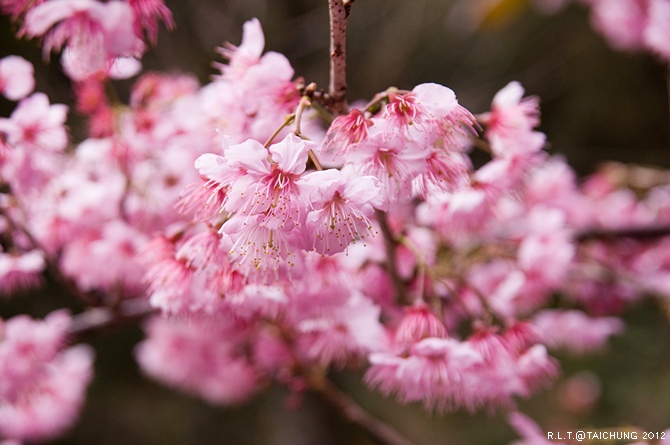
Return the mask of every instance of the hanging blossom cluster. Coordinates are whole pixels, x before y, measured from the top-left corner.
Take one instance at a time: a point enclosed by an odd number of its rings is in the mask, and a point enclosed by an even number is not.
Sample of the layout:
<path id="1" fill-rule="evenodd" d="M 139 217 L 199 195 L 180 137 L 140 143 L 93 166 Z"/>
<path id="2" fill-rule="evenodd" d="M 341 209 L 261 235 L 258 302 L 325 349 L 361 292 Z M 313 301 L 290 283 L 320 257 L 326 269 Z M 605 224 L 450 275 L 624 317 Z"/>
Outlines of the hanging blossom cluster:
<path id="1" fill-rule="evenodd" d="M 4 322 L 0 320 L 0 437 L 33 441 L 47 439 L 62 432 L 73 423 L 84 400 L 87 386 L 92 377 L 93 350 L 85 345 L 67 346 L 67 331 L 71 318 L 67 312 L 57 311 L 52 313 L 43 321 L 35 321 L 24 315 L 14 317 Z"/>
<path id="2" fill-rule="evenodd" d="M 273 382 L 287 386 L 295 394 L 317 387 L 328 369 L 364 369 L 367 384 L 404 403 L 417 402 L 433 410 L 514 408 L 515 402 L 550 384 L 560 369 L 548 350 L 562 348 L 580 353 L 604 348 L 610 336 L 624 332 L 620 312 L 646 295 L 670 297 L 670 237 L 652 241 L 600 238 L 601 231 L 670 225 L 670 188 L 666 180 L 640 188 L 625 166 L 602 170 L 581 183 L 564 160 L 544 153 L 545 135 L 539 132 L 539 102 L 514 81 L 495 94 L 490 111 L 475 116 L 459 103 L 452 89 L 427 82 L 407 91 L 390 88 L 347 114 L 330 117 L 324 97 L 298 77 L 283 54 L 264 52 L 264 35 L 257 19 L 245 23 L 242 44 L 219 48 L 227 63 L 216 64 L 219 74 L 204 87 L 187 75 L 144 74 L 136 80 L 128 104 L 115 103 L 106 94 L 111 79 L 156 36 L 159 19 L 171 26 L 171 15 L 160 0 L 49 0 L 0 2 L 0 9 L 21 24 L 20 35 L 43 38 L 45 51 L 63 49 L 64 71 L 72 78 L 77 111 L 89 116 L 87 139 L 72 143 L 65 126 L 69 109 L 36 92 L 30 63 L 14 55 L 0 60 L 0 91 L 8 100 L 19 101 L 11 115 L 0 119 L 0 175 L 3 185 L 0 201 L 0 290 L 4 298 L 40 285 L 47 273 L 88 306 L 101 306 L 122 317 L 126 302 L 144 302 L 152 311 L 145 324 L 146 338 L 136 348 L 136 358 L 147 375 L 215 404 L 243 403 Z M 69 315 L 57 311 L 40 323 L 19 315 L 0 324 L 0 439 L 31 441 L 54 437 L 74 422 L 91 374 L 92 353 L 86 346 L 67 346 L 78 326 Z M 483 149 L 491 159 L 475 169 L 468 154 L 475 149 Z M 326 131 L 317 114 L 326 115 Z"/>

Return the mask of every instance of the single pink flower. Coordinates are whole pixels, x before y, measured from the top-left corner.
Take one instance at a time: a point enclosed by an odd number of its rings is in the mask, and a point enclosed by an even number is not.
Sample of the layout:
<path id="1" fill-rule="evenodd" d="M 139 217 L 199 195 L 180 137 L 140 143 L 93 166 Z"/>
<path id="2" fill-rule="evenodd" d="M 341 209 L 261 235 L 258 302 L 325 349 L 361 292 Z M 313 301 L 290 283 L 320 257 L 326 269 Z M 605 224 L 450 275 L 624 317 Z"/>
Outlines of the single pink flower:
<path id="1" fill-rule="evenodd" d="M 23 15 L 31 9 L 45 2 L 47 0 L 0 0 L 0 10 L 3 14 L 10 15 L 12 21 L 16 21 Z"/>
<path id="2" fill-rule="evenodd" d="M 134 57 L 140 55 L 144 49 L 143 43 L 136 35 L 133 28 L 134 14 L 130 4 L 116 0 L 103 3 L 93 0 L 51 0 L 32 9 L 27 15 L 21 32 L 30 37 L 44 36 L 44 54 L 66 47 L 63 58 L 66 73 L 76 80 L 81 80 L 100 71 L 108 72 L 117 57 Z"/>
<path id="3" fill-rule="evenodd" d="M 340 170 L 331 169 L 306 175 L 303 180 L 304 188 L 309 190 L 307 199 L 313 209 L 307 216 L 305 234 L 307 235 L 306 248 L 312 248 L 322 254 L 333 254 L 345 250 L 349 244 L 358 241 L 365 242 L 366 238 L 374 235 L 372 223 L 374 208 L 381 205 L 383 200 L 377 180 L 369 176 L 346 178 Z"/>
<path id="4" fill-rule="evenodd" d="M 422 125 L 423 131 L 427 131 L 430 143 L 436 147 L 449 153 L 460 152 L 470 144 L 468 139 L 477 135 L 475 118 L 467 109 L 460 105 L 453 90 L 444 86 L 434 83 L 424 83 L 413 88 L 412 93 L 427 111 L 431 123 Z"/>
<path id="5" fill-rule="evenodd" d="M 523 98 L 524 88 L 517 82 L 511 82 L 494 96 L 491 112 L 481 115 L 480 119 L 487 126 L 485 136 L 490 141 L 492 150 L 495 155 L 507 157 L 535 152 L 543 147 L 545 140 L 544 134 L 532 130 L 539 124 L 539 99 L 535 96 Z"/>
<path id="6" fill-rule="evenodd" d="M 40 285 L 40 276 L 46 265 L 43 252 L 33 250 L 22 254 L 12 254 L 0 253 L 0 293 L 7 295 L 11 295 L 14 291 L 29 289 Z"/>
<path id="7" fill-rule="evenodd" d="M 237 46 L 228 43 L 218 49 L 218 52 L 230 62 L 226 65 L 220 64 L 215 65 L 221 70 L 223 77 L 230 80 L 236 80 L 243 76 L 247 69 L 252 66 L 258 64 L 261 58 L 265 44 L 264 34 L 259 20 L 255 18 L 244 23 L 243 28 L 243 35 L 241 44 Z"/>
<path id="8" fill-rule="evenodd" d="M 547 309 L 537 314 L 533 319 L 533 323 L 538 329 L 550 347 L 563 348 L 578 353 L 583 353 L 602 349 L 610 336 L 623 333 L 625 326 L 623 321 L 616 317 L 590 317 L 583 312 L 576 310 L 553 310 Z"/>
<path id="9" fill-rule="evenodd" d="M 133 10 L 135 19 L 134 23 L 135 33 L 141 39 L 145 31 L 149 42 L 156 44 L 158 36 L 158 20 L 162 20 L 168 29 L 173 29 L 175 26 L 171 11 L 167 8 L 162 0 L 127 0 Z"/>
<path id="10" fill-rule="evenodd" d="M 349 114 L 336 117 L 329 127 L 325 137 L 320 147 L 321 152 L 335 156 L 343 156 L 349 151 L 353 149 L 355 145 L 367 138 L 369 133 L 367 128 L 372 125 L 372 121 L 361 111 L 353 108 Z"/>
<path id="11" fill-rule="evenodd" d="M 8 56 L 0 60 L 0 93 L 8 99 L 15 101 L 24 98 L 33 91 L 35 86 L 34 71 L 32 64 L 23 58 L 18 56 Z"/>
<path id="12" fill-rule="evenodd" d="M 445 338 L 447 333 L 445 326 L 433 313 L 426 305 L 416 305 L 406 309 L 405 314 L 398 327 L 395 334 L 395 340 L 398 345 L 404 345 L 408 346 L 430 337 L 439 338 Z"/>
<path id="13" fill-rule="evenodd" d="M 350 151 L 347 156 L 345 165 L 351 166 L 353 170 L 362 176 L 374 176 L 382 187 L 382 193 L 390 203 L 411 199 L 412 194 L 412 180 L 427 169 L 426 159 L 430 156 L 430 151 L 419 144 L 407 144 L 403 134 L 399 132 L 391 132 L 387 135 L 381 128 L 375 128 L 370 137 L 358 144 L 355 150 Z"/>
<path id="14" fill-rule="evenodd" d="M 65 127 L 65 122 L 67 115 L 67 106 L 59 104 L 50 105 L 48 97 L 42 93 L 36 93 L 31 96 L 22 100 L 12 113 L 9 119 L 0 118 L 0 132 L 7 133 L 7 142 L 12 146 L 20 146 L 26 150 L 43 150 L 53 152 L 59 152 L 65 149 L 68 142 L 68 138 Z"/>
<path id="15" fill-rule="evenodd" d="M 647 0 L 597 0 L 591 2 L 591 22 L 594 28 L 604 34 L 610 44 L 615 48 L 621 50 L 638 50 L 644 47 L 643 38 L 648 19 L 647 4 Z"/>
<path id="16" fill-rule="evenodd" d="M 666 62 L 670 61 L 670 2 L 663 0 L 649 0 L 648 13 L 648 21 L 643 36 L 645 44 L 654 52 L 662 57 Z"/>

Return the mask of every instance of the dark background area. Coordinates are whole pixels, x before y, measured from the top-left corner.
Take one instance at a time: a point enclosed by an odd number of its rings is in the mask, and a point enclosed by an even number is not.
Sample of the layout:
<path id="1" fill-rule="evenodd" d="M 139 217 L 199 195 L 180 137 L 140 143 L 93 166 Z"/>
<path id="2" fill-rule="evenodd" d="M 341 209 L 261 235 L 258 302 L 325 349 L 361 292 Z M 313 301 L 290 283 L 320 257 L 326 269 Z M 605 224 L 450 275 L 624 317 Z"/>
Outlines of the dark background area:
<path id="1" fill-rule="evenodd" d="M 438 82 L 455 90 L 461 104 L 475 113 L 487 111 L 494 93 L 514 79 L 522 83 L 529 94 L 540 96 L 543 116 L 541 130 L 547 133 L 551 153 L 564 155 L 582 176 L 606 159 L 670 167 L 670 120 L 668 113 L 667 69 L 651 55 L 614 52 L 590 27 L 587 10 L 573 5 L 556 15 L 542 15 L 522 1 L 507 1 L 509 10 L 490 15 L 479 25 L 466 18 L 474 0 L 355 0 L 348 33 L 349 99 L 367 99 L 390 86 L 409 89 L 421 82 Z M 242 407 L 213 407 L 142 377 L 133 359 L 132 348 L 143 337 L 139 328 L 124 328 L 89 339 L 97 351 L 96 374 L 79 424 L 55 444 L 266 444 L 270 445 L 333 444 L 373 444 L 371 437 L 342 420 L 328 405 L 308 394 L 298 409 L 287 409 L 285 389 L 273 387 Z M 583 358 L 559 356 L 563 363 L 563 377 L 553 389 L 519 405 L 541 423 L 543 430 L 568 430 L 572 427 L 612 427 L 632 424 L 655 432 L 670 426 L 670 330 L 665 309 L 649 301 L 627 313 L 628 333 L 613 340 L 608 351 Z M 159 42 L 144 58 L 145 70 L 195 73 L 204 84 L 214 72 L 210 62 L 218 58 L 213 49 L 224 41 L 240 43 L 243 21 L 258 16 L 266 32 L 266 49 L 287 55 L 298 75 L 325 87 L 328 81 L 328 13 L 326 0 L 165 0 L 173 12 L 178 27 L 172 32 L 161 31 Z M 505 444 L 516 437 L 504 421 L 504 413 L 430 415 L 417 406 L 401 406 L 367 389 L 356 374 L 334 374 L 333 379 L 371 412 L 392 424 L 418 444 Z M 46 65 L 35 42 L 14 40 L 15 27 L 4 16 L 0 22 L 0 56 L 17 53 L 31 60 L 37 68 L 37 90 L 46 92 L 53 102 L 72 103 L 67 79 L 61 74 L 56 57 Z M 0 300 L 0 315 L 3 319 L 24 311 L 39 317 L 68 302 L 53 291 L 46 295 L 26 295 Z M 594 405 L 577 411 L 565 403 L 566 379 L 587 369 L 599 384 L 602 393 Z M 13 105 L 0 100 L 1 114 L 7 117 Z M 124 94 L 131 82 L 120 82 L 117 88 Z M 78 134 L 76 116 L 71 125 L 74 136 Z"/>

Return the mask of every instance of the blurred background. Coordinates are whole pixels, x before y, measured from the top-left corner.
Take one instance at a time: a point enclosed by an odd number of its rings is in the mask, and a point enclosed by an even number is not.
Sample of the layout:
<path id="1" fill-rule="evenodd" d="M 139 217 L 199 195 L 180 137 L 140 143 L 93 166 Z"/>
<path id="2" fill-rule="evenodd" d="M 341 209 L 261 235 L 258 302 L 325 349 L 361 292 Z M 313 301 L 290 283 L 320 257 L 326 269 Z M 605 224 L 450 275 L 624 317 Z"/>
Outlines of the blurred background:
<path id="1" fill-rule="evenodd" d="M 581 176 L 589 173 L 606 159 L 670 167 L 670 118 L 668 114 L 668 69 L 651 55 L 614 52 L 590 26 L 587 10 L 572 4 L 552 15 L 537 8 L 528 0 L 355 0 L 348 30 L 349 100 L 367 99 L 390 86 L 409 89 L 422 82 L 436 82 L 454 89 L 461 104 L 476 114 L 487 110 L 494 94 L 512 80 L 521 81 L 528 94 L 541 97 L 542 123 L 540 130 L 547 134 L 550 152 L 566 157 Z M 132 357 L 133 346 L 143 337 L 140 329 L 131 327 L 100 334 L 89 340 L 97 350 L 96 374 L 79 424 L 55 444 L 266 444 L 270 445 L 333 444 L 375 444 L 367 434 L 344 421 L 327 404 L 307 394 L 298 408 L 289 408 L 287 390 L 272 387 L 242 407 L 214 407 L 143 378 Z M 587 357 L 556 356 L 563 362 L 563 376 L 551 391 L 543 392 L 519 406 L 539 421 L 544 431 L 634 425 L 656 432 L 670 427 L 670 327 L 665 309 L 649 301 L 627 313 L 628 333 L 614 339 L 608 351 Z M 219 58 L 213 49 L 226 41 L 240 43 L 243 21 L 258 16 L 266 33 L 266 49 L 286 54 L 297 74 L 325 88 L 328 82 L 328 0 L 166 0 L 178 27 L 172 32 L 161 31 L 158 45 L 144 57 L 145 70 L 194 73 L 204 84 L 214 72 L 210 62 Z M 417 406 L 401 406 L 366 389 L 357 374 L 333 374 L 333 379 L 362 405 L 419 444 L 505 444 L 518 437 L 505 422 L 505 413 L 430 415 Z M 37 90 L 46 92 L 54 102 L 72 104 L 67 78 L 60 73 L 57 61 L 45 65 L 36 42 L 14 40 L 15 27 L 4 16 L 0 22 L 0 56 L 17 53 L 31 60 L 37 68 Z M 70 303 L 56 293 L 41 297 L 29 295 L 0 300 L 0 315 L 3 319 L 24 311 L 38 317 Z M 13 104 L 2 100 L 0 110 L 7 117 Z M 131 82 L 119 83 L 119 90 L 126 95 Z M 77 135 L 76 118 L 72 131 Z"/>

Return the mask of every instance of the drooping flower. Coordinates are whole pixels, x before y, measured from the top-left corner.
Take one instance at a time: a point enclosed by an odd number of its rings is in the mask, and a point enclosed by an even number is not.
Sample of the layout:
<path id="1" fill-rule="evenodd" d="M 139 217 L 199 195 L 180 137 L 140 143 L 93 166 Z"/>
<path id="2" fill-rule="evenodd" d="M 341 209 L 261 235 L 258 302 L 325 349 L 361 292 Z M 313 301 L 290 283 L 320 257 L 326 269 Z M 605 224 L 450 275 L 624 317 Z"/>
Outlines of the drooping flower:
<path id="1" fill-rule="evenodd" d="M 4 253 L 0 253 L 0 291 L 2 294 L 9 295 L 18 290 L 29 289 L 36 286 L 40 283 L 40 275 L 45 267 L 45 262 L 43 253 L 37 250 L 33 250 L 22 254 Z"/>
<path id="2" fill-rule="evenodd" d="M 135 33 L 139 38 L 143 38 L 143 33 L 146 32 L 149 42 L 156 44 L 158 36 L 158 19 L 162 20 L 169 30 L 174 28 L 175 24 L 171 11 L 167 8 L 162 0 L 127 0 L 133 10 L 135 19 L 134 23 Z"/>
<path id="3" fill-rule="evenodd" d="M 23 15 L 31 9 L 45 2 L 47 0 L 0 0 L 0 11 L 4 14 L 10 15 L 12 21 L 16 21 Z"/>
<path id="4" fill-rule="evenodd" d="M 382 128 L 377 127 L 372 129 L 369 137 L 357 145 L 355 150 L 350 151 L 347 156 L 346 165 L 350 165 L 355 172 L 362 176 L 374 176 L 382 187 L 382 193 L 390 203 L 411 199 L 412 194 L 412 180 L 427 169 L 426 159 L 431 153 L 419 144 L 407 144 L 402 134 L 398 132 L 393 132 L 389 134 L 385 134 Z"/>
<path id="5" fill-rule="evenodd" d="M 304 195 L 302 173 L 305 171 L 308 151 L 316 145 L 290 134 L 285 139 L 269 148 L 271 162 L 267 161 L 268 151 L 259 143 L 250 139 L 242 144 L 231 146 L 226 152 L 225 164 L 231 168 L 223 169 L 221 184 L 229 187 L 224 208 L 235 215 L 222 225 L 221 232 L 232 236 L 231 252 L 240 256 L 240 264 L 244 263 L 247 257 L 252 257 L 251 261 L 256 269 L 260 268 L 264 258 L 271 258 L 277 267 L 283 258 L 291 257 L 301 244 L 299 230 L 301 230 L 308 210 Z"/>
<path id="6" fill-rule="evenodd" d="M 400 345 L 411 345 L 429 337 L 438 338 L 442 338 L 446 337 L 446 329 L 444 325 L 432 312 L 428 307 L 422 304 L 413 306 L 405 311 L 405 315 L 401 321 L 395 333 L 395 341 Z"/>
<path id="7" fill-rule="evenodd" d="M 134 19 L 133 9 L 128 3 L 116 0 L 103 3 L 93 0 L 51 0 L 31 9 L 26 16 L 21 32 L 30 37 L 44 36 L 44 54 L 66 47 L 63 56 L 65 72 L 74 80 L 82 80 L 98 72 L 109 72 L 116 57 L 138 57 L 144 50 L 143 42 L 138 38 L 133 29 Z"/>
<path id="8" fill-rule="evenodd" d="M 325 137 L 320 147 L 320 152 L 338 157 L 345 156 L 347 152 L 355 148 L 355 145 L 364 140 L 369 136 L 368 127 L 372 125 L 372 121 L 361 111 L 357 109 L 352 109 L 349 114 L 336 117 L 329 127 Z"/>
<path id="9" fill-rule="evenodd" d="M 375 208 L 382 205 L 383 199 L 379 185 L 374 177 L 367 176 L 346 178 L 340 170 L 331 169 L 309 174 L 304 177 L 305 188 L 309 190 L 308 200 L 313 209 L 307 216 L 305 234 L 307 235 L 306 248 L 312 248 L 322 254 L 333 254 L 345 250 L 349 244 L 358 240 L 365 242 L 365 238 L 373 235 L 372 216 Z"/>
<path id="10" fill-rule="evenodd" d="M 539 123 L 539 99 L 535 96 L 523 98 L 524 88 L 517 82 L 511 82 L 494 96 L 491 112 L 482 114 L 479 119 L 487 126 L 485 134 L 491 145 L 491 150 L 495 155 L 506 157 L 536 152 L 541 149 L 545 141 L 545 134 L 533 130 Z"/>

